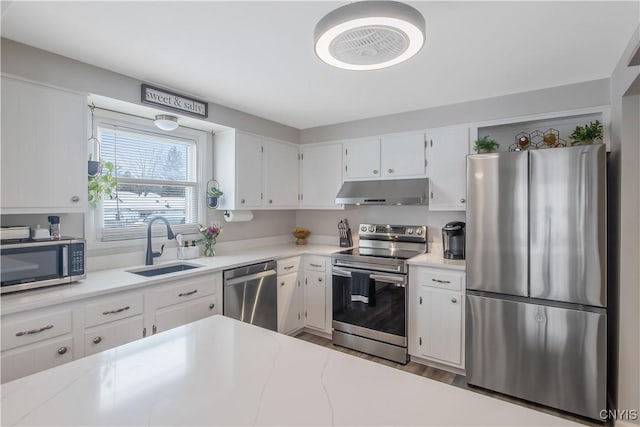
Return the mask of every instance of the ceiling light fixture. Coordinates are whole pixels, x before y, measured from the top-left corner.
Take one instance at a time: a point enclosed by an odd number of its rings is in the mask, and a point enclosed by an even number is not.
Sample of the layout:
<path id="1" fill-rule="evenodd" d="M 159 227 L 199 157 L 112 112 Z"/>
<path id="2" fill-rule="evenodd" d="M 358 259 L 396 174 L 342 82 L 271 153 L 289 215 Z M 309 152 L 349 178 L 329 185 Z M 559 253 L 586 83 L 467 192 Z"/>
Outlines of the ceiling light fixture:
<path id="1" fill-rule="evenodd" d="M 424 44 L 425 38 L 425 20 L 418 10 L 403 3 L 392 1 L 362 1 L 343 6 L 331 12 L 319 21 L 314 31 L 315 51 L 318 57 L 329 65 L 348 70 L 373 70 L 389 67 L 407 60 L 417 54 Z"/>
<path id="2" fill-rule="evenodd" d="M 177 121 L 178 119 L 177 117 L 170 115 L 156 115 L 155 118 L 154 123 L 158 128 L 166 131 L 170 131 L 175 130 L 179 126 Z"/>

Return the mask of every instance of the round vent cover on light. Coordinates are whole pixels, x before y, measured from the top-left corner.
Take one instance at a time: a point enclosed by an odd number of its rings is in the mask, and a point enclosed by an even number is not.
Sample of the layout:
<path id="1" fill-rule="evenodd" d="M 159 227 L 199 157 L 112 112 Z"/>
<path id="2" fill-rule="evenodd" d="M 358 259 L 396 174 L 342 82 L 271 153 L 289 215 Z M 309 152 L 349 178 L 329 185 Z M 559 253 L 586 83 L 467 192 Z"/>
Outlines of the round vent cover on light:
<path id="1" fill-rule="evenodd" d="M 370 70 L 388 67 L 404 61 L 415 55 L 423 47 L 425 36 L 425 21 L 421 14 L 415 9 L 405 4 L 391 1 L 362 1 L 341 7 L 326 15 L 317 25 L 315 31 L 315 51 L 319 58 L 332 66 L 350 70 Z"/>

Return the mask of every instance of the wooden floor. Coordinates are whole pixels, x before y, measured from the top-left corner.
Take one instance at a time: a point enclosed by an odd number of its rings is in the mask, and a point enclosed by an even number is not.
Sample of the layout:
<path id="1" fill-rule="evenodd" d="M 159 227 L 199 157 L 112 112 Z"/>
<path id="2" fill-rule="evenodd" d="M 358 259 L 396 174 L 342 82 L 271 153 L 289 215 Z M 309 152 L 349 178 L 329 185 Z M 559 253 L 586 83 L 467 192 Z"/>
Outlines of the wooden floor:
<path id="1" fill-rule="evenodd" d="M 335 345 L 329 339 L 306 332 L 302 332 L 294 336 L 299 339 L 358 357 L 388 366 L 417 375 L 482 394 L 529 408 L 570 420 L 574 422 L 593 427 L 602 427 L 613 424 L 605 423 L 600 423 L 546 407 L 530 403 L 504 395 L 481 389 L 474 387 L 468 386 L 464 376 L 455 374 L 447 371 L 427 366 L 414 362 L 410 362 L 405 365 Z"/>

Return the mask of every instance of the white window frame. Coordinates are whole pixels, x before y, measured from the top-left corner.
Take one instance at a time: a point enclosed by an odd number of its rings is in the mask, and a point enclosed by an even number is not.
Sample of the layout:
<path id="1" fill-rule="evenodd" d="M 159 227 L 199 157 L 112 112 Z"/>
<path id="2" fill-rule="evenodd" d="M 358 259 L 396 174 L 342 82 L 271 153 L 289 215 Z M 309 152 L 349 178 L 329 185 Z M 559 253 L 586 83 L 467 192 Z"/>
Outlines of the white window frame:
<path id="1" fill-rule="evenodd" d="M 206 223 L 207 216 L 206 197 L 205 197 L 207 178 L 210 174 L 209 147 L 212 138 L 207 132 L 181 127 L 173 131 L 164 131 L 159 129 L 154 125 L 152 120 L 117 112 L 103 110 L 96 108 L 95 112 L 93 134 L 96 135 L 98 126 L 111 127 L 115 126 L 160 135 L 166 137 L 174 137 L 196 141 L 196 182 L 195 192 L 198 198 L 197 223 L 202 224 Z M 102 232 L 103 204 L 101 200 L 95 209 L 90 207 L 85 223 L 85 234 L 89 255 L 105 255 L 121 253 L 123 248 L 129 251 L 137 251 L 146 248 L 146 227 L 144 237 L 137 236 L 124 240 L 102 241 Z M 154 222 L 152 234 L 154 241 L 167 242 L 165 224 L 160 222 Z M 192 234 L 187 234 L 184 226 L 171 226 L 176 233 L 180 232 L 187 238 L 197 239 L 199 235 L 194 229 Z"/>

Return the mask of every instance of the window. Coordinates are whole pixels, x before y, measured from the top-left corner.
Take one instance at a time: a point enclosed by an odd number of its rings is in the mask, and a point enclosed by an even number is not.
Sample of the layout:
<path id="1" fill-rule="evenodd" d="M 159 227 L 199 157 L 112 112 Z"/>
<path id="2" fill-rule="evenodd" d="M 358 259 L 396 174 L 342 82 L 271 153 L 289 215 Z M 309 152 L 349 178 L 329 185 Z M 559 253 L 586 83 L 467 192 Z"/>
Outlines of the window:
<path id="1" fill-rule="evenodd" d="M 201 191 L 199 184 L 199 147 L 207 136 L 202 132 L 175 131 L 166 133 L 155 129 L 148 124 L 134 118 L 131 122 L 123 123 L 113 120 L 98 120 L 96 131 L 100 145 L 101 161 L 114 163 L 113 174 L 117 182 L 114 197 L 103 200 L 95 221 L 98 229 L 97 240 L 109 241 L 145 238 L 148 224 L 155 218 L 161 216 L 167 219 L 176 233 L 191 234 L 197 232 L 203 198 L 198 196 Z M 153 226 L 158 225 L 160 234 L 164 235 L 164 223 L 156 221 Z"/>

